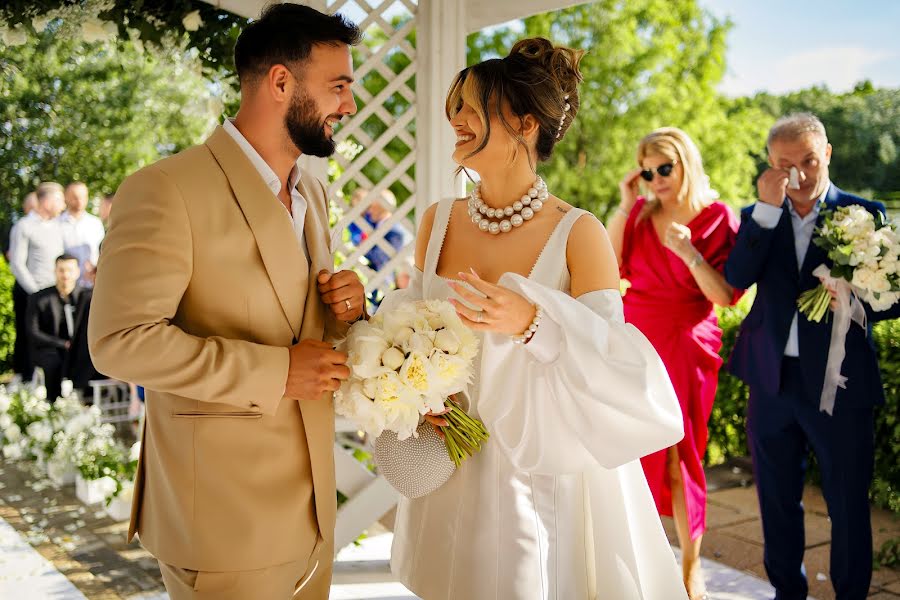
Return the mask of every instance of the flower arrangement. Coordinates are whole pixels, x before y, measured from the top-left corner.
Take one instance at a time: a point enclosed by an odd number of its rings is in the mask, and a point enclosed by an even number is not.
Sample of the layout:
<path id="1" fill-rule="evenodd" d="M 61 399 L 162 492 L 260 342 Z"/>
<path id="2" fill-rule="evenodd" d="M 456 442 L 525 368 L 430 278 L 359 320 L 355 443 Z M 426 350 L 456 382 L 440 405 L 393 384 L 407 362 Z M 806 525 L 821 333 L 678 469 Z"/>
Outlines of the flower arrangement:
<path id="1" fill-rule="evenodd" d="M 380 312 L 370 320 L 354 323 L 340 348 L 348 352 L 351 375 L 335 394 L 336 412 L 353 420 L 371 436 L 377 437 L 385 431 L 396 432 L 399 441 L 415 436 L 423 414 L 441 414 L 450 424 L 442 430 L 449 455 L 457 466 L 467 457 L 478 451 L 488 435 L 482 423 L 471 417 L 450 397 L 464 390 L 472 379 L 474 359 L 478 351 L 478 340 L 472 332 L 462 324 L 453 306 L 445 301 L 421 301 L 401 304 L 394 310 Z"/>
<path id="2" fill-rule="evenodd" d="M 4 457 L 9 460 L 32 458 L 45 465 L 48 476 L 58 484 L 75 482 L 80 497 L 89 503 L 104 501 L 108 507 L 118 498 L 126 508 L 119 508 L 117 514 L 127 516 L 140 449 L 140 443 L 135 443 L 129 451 L 115 436 L 115 426 L 102 423 L 100 410 L 96 406 L 85 407 L 74 394 L 59 399 L 52 405 L 46 401 L 46 390 L 42 387 L 16 386 L 0 387 L 0 445 Z"/>
<path id="3" fill-rule="evenodd" d="M 845 282 L 853 293 L 877 311 L 887 310 L 900 299 L 900 238 L 896 226 L 879 213 L 877 217 L 860 205 L 838 207 L 833 211 L 826 211 L 813 243 L 825 250 L 833 265 L 830 270 L 830 277 Z M 810 321 L 819 322 L 827 315 L 832 298 L 825 285 L 821 284 L 815 288 L 804 292 L 798 300 L 798 308 Z"/>

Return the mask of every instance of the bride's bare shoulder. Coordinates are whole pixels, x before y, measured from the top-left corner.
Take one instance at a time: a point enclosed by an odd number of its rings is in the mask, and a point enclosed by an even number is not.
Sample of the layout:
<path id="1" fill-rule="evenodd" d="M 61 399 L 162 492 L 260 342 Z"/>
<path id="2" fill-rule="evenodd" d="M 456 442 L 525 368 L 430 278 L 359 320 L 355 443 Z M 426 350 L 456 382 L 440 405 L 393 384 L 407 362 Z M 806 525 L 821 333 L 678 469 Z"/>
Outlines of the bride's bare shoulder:
<path id="1" fill-rule="evenodd" d="M 421 270 L 423 269 L 428 246 L 433 228 L 439 202 L 435 202 L 428 206 L 423 214 L 418 229 L 418 233 L 416 237 L 415 265 Z M 455 200 L 457 202 L 467 200 L 463 198 Z"/>

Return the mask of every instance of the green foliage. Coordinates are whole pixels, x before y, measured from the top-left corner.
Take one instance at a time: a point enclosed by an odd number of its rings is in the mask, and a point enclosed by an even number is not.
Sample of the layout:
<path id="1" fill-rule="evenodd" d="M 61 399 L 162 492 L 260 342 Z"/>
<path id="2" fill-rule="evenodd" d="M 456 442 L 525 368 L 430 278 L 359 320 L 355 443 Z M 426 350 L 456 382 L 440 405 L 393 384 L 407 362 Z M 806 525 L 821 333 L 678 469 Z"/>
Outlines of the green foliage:
<path id="1" fill-rule="evenodd" d="M 64 184 L 75 179 L 85 181 L 94 193 L 112 193 L 126 175 L 149 163 L 200 141 L 215 123 L 221 109 L 222 86 L 215 87 L 203 74 L 196 53 L 178 44 L 165 51 L 140 50 L 133 42 L 82 42 L 56 37 L 52 26 L 22 46 L 0 46 L 0 169 L 0 219 L 5 219 L 39 181 L 54 180 Z"/>
<path id="2" fill-rule="evenodd" d="M 874 557 L 875 568 L 894 567 L 900 566 L 900 537 L 895 537 L 885 541 Z"/>
<path id="3" fill-rule="evenodd" d="M 879 356 L 879 363 L 886 400 L 886 404 L 876 413 L 875 430 L 875 475 L 870 494 L 874 503 L 896 513 L 900 513 L 900 447 L 900 319 L 879 322 L 874 328 L 874 334 Z"/>
<path id="4" fill-rule="evenodd" d="M 67 38 L 83 37 L 82 27 L 88 22 L 105 25 L 122 40 L 138 40 L 143 44 L 161 48 L 169 46 L 173 38 L 184 39 L 188 47 L 195 49 L 199 57 L 209 69 L 221 71 L 234 71 L 233 48 L 241 29 L 248 20 L 199 0 L 155 0 L 151 2 L 127 0 L 6 0 L 0 8 L 0 24 L 23 29 L 28 33 L 39 33 L 49 19 L 52 28 Z M 184 18 L 195 11 L 201 22 L 188 29 Z"/>
<path id="5" fill-rule="evenodd" d="M 625 3 L 614 0 L 599 0 L 592 3 L 524 19 L 524 30 L 502 29 L 469 37 L 469 64 L 491 57 L 505 55 L 516 38 L 541 35 L 563 45 L 589 50 L 582 63 L 581 107 L 573 125 L 542 172 L 554 194 L 605 219 L 618 202 L 618 182 L 636 163 L 637 144 L 642 137 L 659 126 L 674 125 L 684 129 L 699 145 L 712 186 L 725 201 L 740 204 L 753 195 L 753 180 L 767 130 L 773 119 L 754 105 L 721 98 L 715 88 L 724 75 L 725 39 L 731 23 L 717 20 L 694 0 L 637 0 Z"/>
<path id="6" fill-rule="evenodd" d="M 12 355 L 16 337 L 15 324 L 15 316 L 13 307 L 12 292 L 15 281 L 6 261 L 2 260 L 0 264 L 0 373 L 6 373 L 12 369 Z"/>
<path id="7" fill-rule="evenodd" d="M 900 89 L 875 89 L 869 81 L 857 85 L 853 91 L 843 94 L 835 94 L 822 87 L 815 87 L 778 97 L 763 93 L 745 101 L 760 108 L 773 118 L 789 113 L 803 111 L 815 113 L 824 122 L 833 151 L 830 172 L 832 179 L 844 188 L 885 200 L 892 199 L 900 188 Z"/>
<path id="8" fill-rule="evenodd" d="M 719 464 L 732 457 L 740 457 L 749 455 L 746 437 L 746 408 L 749 395 L 748 387 L 740 380 L 729 373 L 724 365 L 719 372 L 717 393 L 708 424 L 709 434 L 705 463 L 709 465 Z M 723 343 L 720 354 L 726 363 L 734 346 L 740 325 L 749 311 L 755 293 L 755 289 L 748 292 L 737 305 L 730 307 L 717 307 L 719 325 L 723 332 Z"/>
<path id="9" fill-rule="evenodd" d="M 871 501 L 876 506 L 900 513 L 900 463 L 897 459 L 900 454 L 900 319 L 879 322 L 872 328 L 878 352 L 879 364 L 887 403 L 876 411 L 875 426 L 875 452 L 874 477 L 870 492 Z M 719 375 L 717 394 L 709 422 L 709 439 L 705 461 L 709 465 L 719 464 L 729 458 L 749 455 L 746 437 L 746 408 L 750 391 L 742 382 L 723 370 Z M 752 299 L 745 297 L 736 307 L 718 308 L 719 324 L 723 331 L 723 345 L 720 355 L 727 360 L 731 353 L 740 324 L 748 312 Z M 810 469 L 810 477 L 817 477 L 815 465 Z"/>

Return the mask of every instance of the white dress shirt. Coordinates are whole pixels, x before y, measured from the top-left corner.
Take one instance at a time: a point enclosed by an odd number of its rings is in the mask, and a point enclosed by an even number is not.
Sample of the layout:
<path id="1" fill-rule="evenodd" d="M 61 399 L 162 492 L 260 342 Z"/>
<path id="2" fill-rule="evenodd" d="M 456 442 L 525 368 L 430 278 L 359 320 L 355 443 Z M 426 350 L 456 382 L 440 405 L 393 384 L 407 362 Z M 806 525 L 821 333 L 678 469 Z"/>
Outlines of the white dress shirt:
<path id="1" fill-rule="evenodd" d="M 11 240 L 10 255 L 10 268 L 17 282 L 27 293 L 31 294 L 56 284 L 55 265 L 56 260 L 64 251 L 59 219 L 44 219 L 34 210 L 18 221 Z"/>
<path id="2" fill-rule="evenodd" d="M 830 180 L 824 191 L 815 203 L 812 210 L 804 217 L 800 217 L 789 199 L 785 199 L 791 218 L 798 269 L 802 267 L 808 248 L 814 233 L 817 219 L 821 206 L 831 186 Z M 757 224 L 766 229 L 773 229 L 778 223 L 782 215 L 782 209 L 763 202 L 756 202 L 751 216 Z M 798 326 L 798 313 L 795 311 L 791 325 L 789 335 L 784 352 L 784 356 L 799 357 Z"/>
<path id="3" fill-rule="evenodd" d="M 82 273 L 78 283 L 83 287 L 92 288 L 93 284 L 86 278 L 85 269 L 85 264 L 88 260 L 96 267 L 99 257 L 99 251 L 100 245 L 105 235 L 105 230 L 101 220 L 92 214 L 85 213 L 76 219 L 67 210 L 59 218 L 63 239 L 63 244 L 65 252 L 77 258 Z"/>
<path id="4" fill-rule="evenodd" d="M 223 125 L 224 130 L 232 137 L 245 153 L 271 191 L 279 205 L 284 206 L 278 198 L 281 187 L 280 178 L 234 125 L 232 119 L 226 119 Z M 295 165 L 289 174 L 288 185 L 291 196 L 291 210 L 289 214 L 298 243 L 309 261 L 309 255 L 303 234 L 307 205 L 307 201 L 296 188 L 301 176 L 299 165 Z"/>

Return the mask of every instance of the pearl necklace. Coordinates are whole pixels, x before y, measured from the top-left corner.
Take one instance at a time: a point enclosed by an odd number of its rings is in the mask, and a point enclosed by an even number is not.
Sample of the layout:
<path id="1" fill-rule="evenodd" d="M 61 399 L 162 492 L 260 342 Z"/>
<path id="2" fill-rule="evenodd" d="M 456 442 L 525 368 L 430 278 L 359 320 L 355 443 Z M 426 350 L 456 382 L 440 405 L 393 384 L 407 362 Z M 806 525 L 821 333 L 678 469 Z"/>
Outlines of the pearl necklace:
<path id="1" fill-rule="evenodd" d="M 549 196 L 546 184 L 541 177 L 538 177 L 530 189 L 518 200 L 505 208 L 494 208 L 487 206 L 481 197 L 481 183 L 476 184 L 469 196 L 468 205 L 468 214 L 473 223 L 482 231 L 495 235 L 501 233 L 506 233 L 523 225 L 525 221 L 531 220 L 537 212 L 543 208 L 543 204 Z"/>

